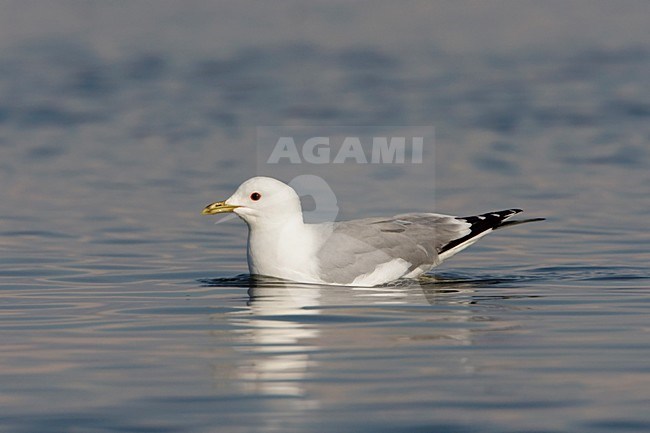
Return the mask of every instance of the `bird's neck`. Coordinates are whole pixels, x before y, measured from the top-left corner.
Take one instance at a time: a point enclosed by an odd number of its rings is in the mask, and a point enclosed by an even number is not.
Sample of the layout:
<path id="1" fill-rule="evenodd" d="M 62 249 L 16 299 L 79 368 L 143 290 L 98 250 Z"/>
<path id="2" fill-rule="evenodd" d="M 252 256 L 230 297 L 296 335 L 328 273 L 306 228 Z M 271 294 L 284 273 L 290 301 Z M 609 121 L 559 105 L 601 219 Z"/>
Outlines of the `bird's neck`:
<path id="1" fill-rule="evenodd" d="M 305 225 L 303 221 L 302 214 L 296 215 L 266 216 L 263 220 L 249 221 L 245 220 L 249 229 L 249 233 L 253 233 L 266 236 L 272 237 L 277 235 L 288 227 L 298 230 L 304 229 Z"/>
<path id="2" fill-rule="evenodd" d="M 308 276 L 317 273 L 312 269 L 317 247 L 313 239 L 313 232 L 310 225 L 304 223 L 301 217 L 289 217 L 278 222 L 269 220 L 261 224 L 249 224 L 248 249 L 248 262 L 250 273 L 300 281 L 308 281 Z"/>

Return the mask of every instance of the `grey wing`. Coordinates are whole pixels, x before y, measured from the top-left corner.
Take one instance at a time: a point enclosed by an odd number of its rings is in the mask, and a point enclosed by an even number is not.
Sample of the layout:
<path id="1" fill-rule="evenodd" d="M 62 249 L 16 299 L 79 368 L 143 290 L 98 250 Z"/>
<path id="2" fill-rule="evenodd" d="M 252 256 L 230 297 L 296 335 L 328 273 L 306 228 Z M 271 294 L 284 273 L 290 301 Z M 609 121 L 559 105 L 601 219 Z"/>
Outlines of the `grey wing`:
<path id="1" fill-rule="evenodd" d="M 343 284 L 350 283 L 360 275 L 373 272 L 377 267 L 398 258 L 407 262 L 409 267 L 405 275 L 419 268 L 432 268 L 440 262 L 439 254 L 446 245 L 469 234 L 471 223 L 451 216 L 428 213 L 410 213 L 387 218 L 369 218 L 335 223 L 331 234 L 321 247 L 318 253 L 321 274 L 325 280 Z"/>

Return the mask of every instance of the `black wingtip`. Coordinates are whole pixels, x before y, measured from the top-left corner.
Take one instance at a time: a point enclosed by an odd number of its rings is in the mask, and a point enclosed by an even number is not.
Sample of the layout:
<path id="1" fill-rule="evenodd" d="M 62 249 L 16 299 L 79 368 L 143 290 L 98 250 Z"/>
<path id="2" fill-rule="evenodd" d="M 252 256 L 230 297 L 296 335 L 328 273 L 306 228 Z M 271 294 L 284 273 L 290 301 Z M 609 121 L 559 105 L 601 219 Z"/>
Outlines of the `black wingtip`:
<path id="1" fill-rule="evenodd" d="M 475 227 L 481 231 L 490 228 L 495 228 L 502 224 L 502 222 L 514 215 L 523 212 L 523 209 L 513 208 L 499 211 L 495 211 L 473 216 L 463 217 L 456 218 L 462 220 L 463 220 L 471 224 L 473 229 Z"/>
<path id="2" fill-rule="evenodd" d="M 443 246 L 439 252 L 441 254 L 469 241 L 474 238 L 489 230 L 494 230 L 502 226 L 505 220 L 524 211 L 520 209 L 514 208 L 510 209 L 490 212 L 478 215 L 465 217 L 459 217 L 455 218 L 470 224 L 470 233 Z"/>
<path id="3" fill-rule="evenodd" d="M 507 226 L 511 226 L 532 222 L 544 221 L 547 219 L 545 218 L 538 217 L 536 218 L 532 218 L 523 220 L 505 221 L 495 228 L 501 228 Z"/>
<path id="4" fill-rule="evenodd" d="M 456 219 L 464 221 L 470 224 L 470 233 L 462 238 L 456 239 L 444 246 L 439 252 L 441 254 L 469 241 L 474 238 L 489 230 L 495 230 L 506 226 L 510 226 L 530 222 L 546 220 L 543 218 L 533 218 L 524 220 L 506 221 L 512 216 L 523 212 L 523 209 L 513 208 L 508 210 L 495 211 L 473 216 L 465 217 L 459 217 Z"/>

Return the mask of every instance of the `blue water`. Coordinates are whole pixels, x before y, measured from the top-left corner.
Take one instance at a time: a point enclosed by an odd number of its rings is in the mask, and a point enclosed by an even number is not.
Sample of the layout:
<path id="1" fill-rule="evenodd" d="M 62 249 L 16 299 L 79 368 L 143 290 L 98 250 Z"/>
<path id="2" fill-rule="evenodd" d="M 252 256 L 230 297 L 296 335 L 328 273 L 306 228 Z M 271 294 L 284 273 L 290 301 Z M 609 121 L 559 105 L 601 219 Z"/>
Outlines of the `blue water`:
<path id="1" fill-rule="evenodd" d="M 306 432 L 641 432 L 650 430 L 650 269 L 650 121 L 650 48 L 641 1 L 591 8 L 589 3 L 479 3 L 429 4 L 382 5 L 370 10 L 367 3 L 260 6 L 197 1 L 189 6 L 171 1 L 152 10 L 143 3 L 118 6 L 97 2 L 4 3 L 0 10 L 0 431 L 14 432 Z M 246 273 L 246 227 L 240 220 L 216 221 L 199 213 L 207 203 L 228 197 L 240 182 L 259 173 L 290 180 L 301 173 L 320 176 L 335 193 L 339 219 L 429 210 L 464 215 L 514 207 L 548 220 L 493 233 L 418 282 L 401 282 L 377 288 L 331 287 L 252 279 Z M 319 127 L 336 131 L 361 125 L 364 131 L 435 131 L 435 142 L 426 146 L 423 164 L 305 164 L 273 166 L 264 163 L 269 148 L 258 142 L 260 127 Z M 389 23 L 404 31 L 388 33 Z"/>

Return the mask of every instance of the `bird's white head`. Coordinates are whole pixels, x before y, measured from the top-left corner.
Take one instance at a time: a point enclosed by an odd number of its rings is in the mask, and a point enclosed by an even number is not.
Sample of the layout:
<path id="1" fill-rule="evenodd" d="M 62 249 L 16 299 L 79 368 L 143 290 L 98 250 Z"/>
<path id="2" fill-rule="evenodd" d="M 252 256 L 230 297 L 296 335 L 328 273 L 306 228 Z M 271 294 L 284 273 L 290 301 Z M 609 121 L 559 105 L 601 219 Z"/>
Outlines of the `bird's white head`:
<path id="1" fill-rule="evenodd" d="M 251 178 L 240 185 L 233 195 L 224 201 L 216 202 L 205 207 L 202 213 L 208 215 L 228 212 L 232 212 L 238 215 L 251 226 L 261 223 L 267 224 L 284 223 L 290 220 L 298 218 L 302 221 L 302 213 L 299 196 L 292 187 L 274 178 L 260 176 Z"/>

